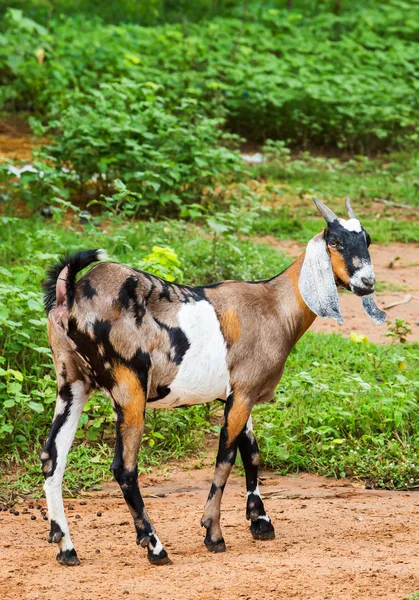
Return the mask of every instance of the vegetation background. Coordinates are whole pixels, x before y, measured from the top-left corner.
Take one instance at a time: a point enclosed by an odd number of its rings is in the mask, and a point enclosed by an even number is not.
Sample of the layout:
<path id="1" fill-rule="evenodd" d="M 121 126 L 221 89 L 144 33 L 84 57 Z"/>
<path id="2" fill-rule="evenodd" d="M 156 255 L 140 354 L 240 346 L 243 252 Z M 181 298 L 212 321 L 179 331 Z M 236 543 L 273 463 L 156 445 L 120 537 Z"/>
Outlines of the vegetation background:
<path id="1" fill-rule="evenodd" d="M 347 194 L 375 243 L 418 242 L 417 208 L 419 204 L 418 106 L 419 4 L 414 1 L 301 0 L 275 1 L 200 0 L 196 2 L 170 0 L 74 1 L 0 1 L 0 142 L 6 146 L 12 137 L 30 139 L 31 157 L 1 155 L 0 169 L 0 453 L 4 494 L 38 491 L 41 483 L 38 455 L 52 419 L 56 391 L 40 288 L 47 266 L 65 251 L 89 247 L 105 247 L 112 258 L 169 278 L 193 284 L 229 278 L 256 279 L 271 276 L 290 264 L 291 258 L 252 238 L 263 234 L 306 242 L 323 227 L 308 199 L 315 192 L 339 212 Z M 402 488 L 419 486 L 418 344 L 398 343 L 409 324 L 392 325 L 394 344 L 374 345 L 361 336 L 345 339 L 339 335 L 307 334 L 291 354 L 274 402 L 257 408 L 255 421 L 265 464 L 282 473 L 305 470 L 331 475 L 360 477 L 377 487 Z M 139 469 L 202 450 L 204 439 L 218 431 L 219 404 L 172 411 L 149 411 Z M 98 484 L 107 478 L 113 442 L 112 407 L 96 394 L 84 409 L 65 482 L 68 493 Z M 378 219 L 372 201 L 376 197 L 413 207 L 403 213 L 386 208 Z M 249 166 L 240 153 L 260 150 L 266 160 Z"/>

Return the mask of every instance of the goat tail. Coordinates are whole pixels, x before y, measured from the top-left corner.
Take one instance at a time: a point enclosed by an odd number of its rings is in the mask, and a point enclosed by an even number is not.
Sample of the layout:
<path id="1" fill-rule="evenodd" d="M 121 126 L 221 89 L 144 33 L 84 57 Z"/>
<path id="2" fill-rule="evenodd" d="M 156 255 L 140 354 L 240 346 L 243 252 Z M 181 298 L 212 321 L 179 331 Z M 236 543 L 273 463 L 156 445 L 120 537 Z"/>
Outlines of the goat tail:
<path id="1" fill-rule="evenodd" d="M 67 308 L 70 309 L 74 303 L 76 277 L 77 273 L 92 263 L 102 260 L 107 260 L 106 251 L 99 249 L 94 250 L 84 250 L 63 256 L 57 264 L 51 266 L 47 273 L 47 279 L 43 286 L 45 291 L 44 296 L 44 305 L 47 315 L 54 307 L 66 304 Z"/>

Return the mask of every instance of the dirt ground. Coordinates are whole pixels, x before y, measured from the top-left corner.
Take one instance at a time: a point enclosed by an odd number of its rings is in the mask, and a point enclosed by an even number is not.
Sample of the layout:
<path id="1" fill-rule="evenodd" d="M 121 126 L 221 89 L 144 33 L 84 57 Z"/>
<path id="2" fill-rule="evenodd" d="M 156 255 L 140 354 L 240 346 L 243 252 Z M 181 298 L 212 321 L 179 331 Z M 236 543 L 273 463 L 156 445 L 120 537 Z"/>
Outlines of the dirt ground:
<path id="1" fill-rule="evenodd" d="M 419 341 L 419 244 L 408 244 L 397 243 L 386 246 L 372 245 L 370 250 L 377 281 L 386 288 L 375 293 L 376 304 L 382 309 L 394 303 L 404 300 L 407 295 L 413 296 L 408 303 L 396 306 L 387 310 L 387 322 L 393 321 L 397 318 L 407 321 L 410 325 L 412 332 L 407 338 L 410 342 Z M 340 327 L 334 320 L 317 318 L 312 326 L 310 331 L 335 332 L 348 336 L 353 331 L 367 336 L 370 341 L 377 343 L 389 343 L 391 338 L 385 337 L 388 327 L 375 325 L 363 311 L 360 298 L 351 293 L 344 292 L 340 294 L 341 311 L 345 321 Z M 271 236 L 257 237 L 257 241 L 267 243 L 293 257 L 299 256 L 304 251 L 305 246 L 292 240 L 279 241 Z"/>
<path id="2" fill-rule="evenodd" d="M 276 540 L 256 543 L 251 537 L 245 517 L 245 479 L 234 474 L 230 479 L 224 496 L 222 522 L 228 552 L 221 554 L 211 554 L 205 549 L 199 521 L 212 476 L 212 468 L 208 468 L 187 471 L 176 468 L 165 475 L 141 477 L 142 490 L 152 519 L 173 561 L 173 565 L 157 567 L 148 563 L 145 550 L 137 547 L 131 518 L 116 485 L 108 483 L 103 492 L 85 495 L 86 506 L 78 500 L 65 500 L 73 539 L 81 560 L 80 567 L 62 567 L 55 561 L 56 547 L 47 543 L 48 524 L 36 509 L 29 511 L 38 517 L 33 521 L 21 510 L 30 503 L 19 506 L 20 516 L 0 512 L 0 599 L 7 600 L 106 600 L 128 596 L 137 600 L 153 599 L 164 600 L 275 600 L 399 600 L 419 590 L 419 497 L 418 493 L 364 490 L 361 485 L 344 480 L 336 481 L 312 475 L 281 477 L 266 473 L 261 487 L 267 510 L 276 528 Z"/>
<path id="3" fill-rule="evenodd" d="M 0 162 L 7 160 L 29 160 L 32 154 L 32 150 L 36 147 L 47 141 L 45 138 L 35 138 L 31 133 L 30 127 L 24 120 L 17 118 L 14 119 L 10 117 L 4 118 L 0 118 Z"/>
<path id="4" fill-rule="evenodd" d="M 156 476 L 141 476 L 141 486 L 150 515 L 173 562 L 170 566 L 154 567 L 149 564 L 144 550 L 136 546 L 131 518 L 116 484 L 106 484 L 103 492 L 87 493 L 81 499 L 65 501 L 71 532 L 82 565 L 78 567 L 62 567 L 55 561 L 56 547 L 47 543 L 48 525 L 36 508 L 22 514 L 30 499 L 18 506 L 19 516 L 0 511 L 0 600 L 105 600 L 129 597 L 138 600 L 292 600 L 401 600 L 419 590 L 419 493 L 365 490 L 361 484 L 344 480 L 338 481 L 310 475 L 280 477 L 267 472 L 263 474 L 262 494 L 278 535 L 274 541 L 256 542 L 251 537 L 245 517 L 245 479 L 234 473 L 228 483 L 223 502 L 222 524 L 228 552 L 222 554 L 209 554 L 203 544 L 204 534 L 199 522 L 212 477 L 212 466 L 197 470 L 189 463 L 190 470 L 170 466 Z M 409 303 L 388 309 L 388 320 L 401 318 L 409 322 L 412 329 L 409 341 L 419 341 L 419 244 L 394 244 L 390 246 L 372 246 L 371 252 L 378 281 L 386 287 L 375 295 L 377 303 L 381 308 L 412 295 Z M 362 310 L 360 299 L 346 292 L 340 298 L 344 325 L 318 318 L 312 327 L 314 331 L 333 331 L 348 335 L 353 331 L 364 334 L 373 342 L 390 342 L 385 336 L 388 328 L 375 326 Z M 29 158 L 33 141 L 20 126 L 0 123 L 0 159 Z M 305 247 L 292 241 L 280 242 L 271 236 L 259 239 L 297 257 Z"/>

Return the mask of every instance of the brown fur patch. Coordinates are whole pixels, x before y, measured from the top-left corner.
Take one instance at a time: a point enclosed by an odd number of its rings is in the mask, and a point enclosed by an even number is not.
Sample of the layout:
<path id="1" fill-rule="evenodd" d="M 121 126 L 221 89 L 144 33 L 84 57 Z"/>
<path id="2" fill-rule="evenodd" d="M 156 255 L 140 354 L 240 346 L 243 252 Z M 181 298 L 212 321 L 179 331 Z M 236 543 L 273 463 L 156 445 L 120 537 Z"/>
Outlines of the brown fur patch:
<path id="1" fill-rule="evenodd" d="M 87 380 L 86 362 L 79 356 L 75 350 L 75 344 L 67 335 L 62 326 L 58 324 L 55 317 L 53 310 L 48 319 L 48 337 L 53 356 L 53 360 L 58 380 L 59 385 L 68 382 L 73 383 L 79 380 Z M 61 374 L 63 370 L 63 364 L 65 368 L 66 375 L 64 380 Z"/>
<path id="2" fill-rule="evenodd" d="M 127 366 L 119 365 L 114 368 L 114 376 L 117 382 L 112 391 L 112 395 L 117 403 L 121 406 L 123 413 L 123 421 L 121 425 L 121 432 L 123 443 L 123 458 L 125 467 L 130 470 L 134 470 L 136 466 L 138 456 L 138 452 L 141 440 L 144 422 L 145 394 L 140 382 L 134 373 Z"/>
<path id="3" fill-rule="evenodd" d="M 248 419 L 251 411 L 251 407 L 249 402 L 246 402 L 242 394 L 235 388 L 233 403 L 227 418 L 227 429 L 228 433 L 227 446 L 229 446 L 242 430 Z"/>
<path id="4" fill-rule="evenodd" d="M 345 285 L 348 285 L 350 280 L 348 272 L 343 258 L 340 253 L 336 250 L 330 248 L 330 256 L 334 275 L 340 279 Z"/>
<path id="5" fill-rule="evenodd" d="M 261 465 L 260 464 L 260 457 L 259 453 L 255 453 L 251 455 L 251 459 L 252 465 L 257 466 Z"/>
<path id="6" fill-rule="evenodd" d="M 123 408 L 124 420 L 123 427 L 133 427 L 138 429 L 142 428 L 144 417 L 145 395 L 140 382 L 134 373 L 124 365 L 119 365 L 114 368 L 114 376 L 117 383 L 113 389 L 112 393 L 118 403 Z"/>
<path id="7" fill-rule="evenodd" d="M 230 308 L 220 314 L 219 319 L 221 330 L 226 341 L 229 346 L 239 339 L 241 331 L 241 327 L 239 318 L 237 313 L 234 308 Z"/>
<path id="8" fill-rule="evenodd" d="M 113 314 L 114 312 L 114 316 L 117 320 L 121 315 L 122 310 L 121 303 L 118 301 L 120 300 L 113 300 L 112 304 Z"/>
<path id="9" fill-rule="evenodd" d="M 297 340 L 303 335 L 315 320 L 316 316 L 305 303 L 299 290 L 298 284 L 302 266 L 305 258 L 305 253 L 303 253 L 287 270 L 284 274 L 292 283 L 294 294 L 301 312 L 301 326 Z"/>

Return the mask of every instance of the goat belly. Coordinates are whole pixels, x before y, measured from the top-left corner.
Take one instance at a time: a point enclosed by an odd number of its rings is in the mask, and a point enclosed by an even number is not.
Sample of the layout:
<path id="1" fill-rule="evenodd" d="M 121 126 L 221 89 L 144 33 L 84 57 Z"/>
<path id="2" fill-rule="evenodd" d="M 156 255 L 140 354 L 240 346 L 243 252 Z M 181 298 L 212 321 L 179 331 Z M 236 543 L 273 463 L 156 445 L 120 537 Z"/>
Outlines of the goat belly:
<path id="1" fill-rule="evenodd" d="M 226 343 L 221 331 L 219 322 L 213 307 L 207 300 L 183 304 L 179 312 L 179 326 L 188 339 L 189 345 L 178 368 L 178 372 L 172 382 L 167 385 L 170 391 L 164 398 L 153 400 L 146 404 L 151 408 L 168 408 L 205 403 L 217 399 L 226 399 L 230 390 Z"/>

